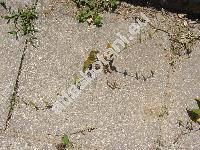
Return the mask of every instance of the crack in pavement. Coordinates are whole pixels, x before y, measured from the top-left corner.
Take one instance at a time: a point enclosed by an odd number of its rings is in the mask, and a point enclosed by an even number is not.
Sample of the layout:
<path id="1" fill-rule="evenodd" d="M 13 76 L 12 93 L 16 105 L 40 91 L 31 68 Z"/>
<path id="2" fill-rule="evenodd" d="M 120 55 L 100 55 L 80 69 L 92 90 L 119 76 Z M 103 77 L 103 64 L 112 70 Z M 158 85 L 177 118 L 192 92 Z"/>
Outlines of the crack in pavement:
<path id="1" fill-rule="evenodd" d="M 15 81 L 14 90 L 10 98 L 9 97 L 10 102 L 9 109 L 6 121 L 5 120 L 5 124 L 3 128 L 1 130 L 0 128 L 1 133 L 2 131 L 6 131 L 9 126 L 10 122 L 11 119 L 13 114 L 14 108 L 17 102 L 17 98 L 16 100 L 18 94 L 19 84 L 19 78 L 21 74 L 22 70 L 23 63 L 25 56 L 26 53 L 25 53 L 27 49 L 27 45 L 25 45 L 24 49 L 23 49 L 21 58 L 19 67 L 16 79 Z"/>
<path id="2" fill-rule="evenodd" d="M 169 106 L 166 102 L 166 100 L 170 100 L 172 97 L 172 92 L 171 90 L 173 85 L 172 84 L 173 81 L 171 79 L 174 74 L 176 68 L 173 67 L 175 66 L 170 65 L 171 60 L 165 60 L 168 62 L 169 66 L 169 70 L 167 72 L 167 79 L 164 92 L 164 98 L 162 102 L 163 106 L 166 106 L 164 107 L 168 106 L 167 108 L 167 110 Z M 164 144 L 166 144 L 164 139 L 163 138 L 163 131 L 162 127 L 164 116 L 162 116 L 158 118 L 159 130 L 159 134 L 156 141 L 156 149 L 160 150 L 161 149 L 165 148 L 169 149 L 171 146 L 172 145 L 168 146 Z M 169 102 L 172 103 L 174 102 Z"/>

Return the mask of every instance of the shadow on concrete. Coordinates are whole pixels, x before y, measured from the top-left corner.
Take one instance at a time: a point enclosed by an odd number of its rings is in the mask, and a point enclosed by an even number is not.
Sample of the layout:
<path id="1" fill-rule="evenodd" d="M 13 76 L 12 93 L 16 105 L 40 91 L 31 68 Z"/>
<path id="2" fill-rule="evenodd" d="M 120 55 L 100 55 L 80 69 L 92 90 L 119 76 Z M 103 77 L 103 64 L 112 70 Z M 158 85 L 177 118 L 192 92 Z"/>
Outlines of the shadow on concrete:
<path id="1" fill-rule="evenodd" d="M 193 20 L 200 19 L 200 1 L 196 0 L 183 0 L 178 2 L 178 0 L 122 0 L 128 3 L 136 6 L 147 7 L 152 7 L 157 10 L 161 10 L 163 8 L 168 11 L 170 12 L 177 13 L 186 13 L 188 18 L 193 19 Z"/>

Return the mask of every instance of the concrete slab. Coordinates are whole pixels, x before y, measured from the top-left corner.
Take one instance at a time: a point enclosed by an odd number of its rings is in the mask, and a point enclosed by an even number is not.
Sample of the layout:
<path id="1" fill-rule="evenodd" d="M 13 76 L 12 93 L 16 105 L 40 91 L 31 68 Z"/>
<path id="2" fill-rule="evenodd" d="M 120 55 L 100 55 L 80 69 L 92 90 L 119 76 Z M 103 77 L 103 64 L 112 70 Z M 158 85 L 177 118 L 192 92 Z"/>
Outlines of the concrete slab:
<path id="1" fill-rule="evenodd" d="M 0 91 L 0 129 L 2 129 L 4 127 L 6 119 L 7 119 L 7 115 L 9 108 L 10 101 L 9 99 L 13 92 L 16 78 L 17 76 L 19 64 L 20 64 L 21 54 L 20 49 L 21 51 L 22 46 L 20 43 L 20 41 L 18 41 L 6 32 L 10 31 L 11 27 L 10 25 L 6 24 L 6 22 L 2 20 L 0 22 L 0 65 Z M 2 12 L 4 11 L 2 10 L 1 10 Z"/>
<path id="2" fill-rule="evenodd" d="M 100 76 L 90 85 L 84 90 L 80 97 L 69 106 L 63 114 L 57 115 L 50 110 L 37 110 L 22 103 L 19 108 L 16 108 L 12 120 L 10 131 L 26 134 L 35 135 L 39 138 L 46 136 L 52 136 L 59 142 L 56 135 L 60 136 L 64 133 L 73 134 L 70 137 L 73 143 L 75 149 L 114 149 L 155 148 L 160 126 L 158 120 L 163 108 L 162 100 L 167 80 L 167 76 L 168 64 L 165 60 L 165 53 L 162 40 L 152 39 L 146 42 L 140 43 L 129 47 L 121 53 L 119 57 L 114 61 L 117 68 L 122 71 L 127 70 L 129 74 L 135 75 L 137 71 L 140 77 L 147 76 L 151 73 L 151 70 L 155 72 L 155 77 L 146 81 L 137 80 L 133 77 L 124 78 L 122 74 L 104 75 Z M 38 48 L 30 50 L 24 63 L 23 72 L 20 79 L 20 86 L 19 93 L 22 100 L 27 102 L 33 102 L 40 108 L 44 108 L 44 101 L 48 101 L 51 105 L 56 99 L 57 93 L 61 93 L 62 90 L 66 90 L 72 83 L 73 74 L 78 73 L 81 69 L 84 60 L 92 48 L 96 47 L 101 50 L 107 45 L 107 41 L 115 41 L 115 33 L 119 32 L 126 35 L 128 31 L 128 27 L 132 20 L 116 20 L 113 23 L 108 20 L 102 28 L 93 28 L 88 30 L 86 25 L 78 24 L 74 19 L 60 16 L 59 17 L 38 21 L 38 27 L 40 31 L 38 35 Z M 106 85 L 107 80 L 112 83 L 115 79 L 121 89 L 112 90 Z M 90 132 L 86 132 L 86 135 L 72 133 L 82 130 L 87 130 L 88 127 L 98 128 Z"/>
<path id="3" fill-rule="evenodd" d="M 79 24 L 75 19 L 70 16 L 65 15 L 59 11 L 55 11 L 53 14 L 47 17 L 41 16 L 37 22 L 37 27 L 39 31 L 37 35 L 37 48 L 28 49 L 20 78 L 19 97 L 20 102 L 11 119 L 11 125 L 7 131 L 0 136 L 1 145 L 1 149 L 56 149 L 55 146 L 61 142 L 61 136 L 65 134 L 69 135 L 70 140 L 73 144 L 74 149 L 92 150 L 101 149 L 171 149 L 196 149 L 199 147 L 198 143 L 199 133 L 196 133 L 198 126 L 194 124 L 194 129 L 189 133 L 187 125 L 189 119 L 184 109 L 196 107 L 194 101 L 190 100 L 199 96 L 199 70 L 197 69 L 199 65 L 199 51 L 197 45 L 190 59 L 180 63 L 174 74 L 170 72 L 169 60 L 167 58 L 169 46 L 169 40 L 166 34 L 160 33 L 155 38 L 150 38 L 147 33 L 142 35 L 142 42 L 131 43 L 127 49 L 123 50 L 115 60 L 114 64 L 120 72 L 127 71 L 128 75 L 132 75 L 132 77 L 117 73 L 109 74 L 102 74 L 89 85 L 76 100 L 66 107 L 65 111 L 60 114 L 56 114 L 50 109 L 45 109 L 45 101 L 52 105 L 57 99 L 57 95 L 67 90 L 68 87 L 73 84 L 73 75 L 78 73 L 82 70 L 82 66 L 90 51 L 94 48 L 100 50 L 104 49 L 108 41 L 114 41 L 118 32 L 126 36 L 128 35 L 128 28 L 132 21 L 130 18 L 126 20 L 113 14 L 104 14 L 104 26 L 101 28 L 89 27 L 85 24 Z M 117 83 L 117 88 L 113 90 L 106 83 Z M 39 11 L 42 13 L 45 3 L 38 3 Z M 154 76 L 144 81 L 143 77 L 151 76 L 151 71 L 155 72 Z M 135 77 L 136 71 L 140 78 L 138 81 Z M 8 45 L 10 41 L 6 40 L 3 44 Z M 183 126 L 178 125 L 180 120 L 183 122 Z M 182 136 L 183 133 L 188 133 Z"/>
<path id="4" fill-rule="evenodd" d="M 186 109 L 199 109 L 194 99 L 200 97 L 200 90 L 199 92 L 200 84 L 200 75 L 199 77 L 200 71 L 200 61 L 199 59 L 200 53 L 199 49 L 200 43 L 197 43 L 194 47 L 194 49 L 192 53 L 191 58 L 182 60 L 178 65 L 175 71 L 171 76 L 171 84 L 168 95 L 168 99 L 166 99 L 166 103 L 168 106 L 169 112 L 169 116 L 163 121 L 162 128 L 163 133 L 162 134 L 164 142 L 170 147 L 177 149 L 195 149 L 195 150 L 199 149 L 199 137 L 200 139 L 199 125 L 191 121 L 188 116 Z M 180 123 L 183 124 L 184 125 L 180 125 Z"/>
<path id="5" fill-rule="evenodd" d="M 42 149 L 46 150 L 50 149 L 54 150 L 55 148 L 56 147 L 49 143 L 44 144 L 44 140 L 43 139 L 39 139 L 36 137 L 24 134 L 16 133 L 11 133 L 7 132 L 5 133 L 0 135 L 0 138 L 1 150 L 5 150 L 18 149 L 22 150 L 31 149 Z M 51 141 L 50 139 L 47 140 Z"/>

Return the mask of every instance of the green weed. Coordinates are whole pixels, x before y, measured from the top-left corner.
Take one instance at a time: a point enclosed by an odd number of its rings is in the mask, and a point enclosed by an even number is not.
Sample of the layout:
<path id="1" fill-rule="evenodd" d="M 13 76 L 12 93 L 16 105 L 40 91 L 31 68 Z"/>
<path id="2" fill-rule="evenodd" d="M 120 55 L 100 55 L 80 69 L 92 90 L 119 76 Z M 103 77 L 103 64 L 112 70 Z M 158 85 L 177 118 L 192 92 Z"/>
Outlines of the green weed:
<path id="1" fill-rule="evenodd" d="M 187 110 L 187 112 L 191 120 L 200 124 L 200 100 L 199 98 L 197 99 L 195 99 L 199 108 L 199 109 L 195 109 Z"/>
<path id="2" fill-rule="evenodd" d="M 37 38 L 34 37 L 34 33 L 38 31 L 35 29 L 34 22 L 38 17 L 37 16 L 36 8 L 35 5 L 31 6 L 32 7 L 27 7 L 23 9 L 19 9 L 16 11 L 12 11 L 11 9 L 7 9 L 5 2 L 0 4 L 8 11 L 8 15 L 3 16 L 1 17 L 7 20 L 7 23 L 12 23 L 14 24 L 14 28 L 10 31 L 8 33 L 12 35 L 17 39 L 18 39 L 20 35 L 20 37 L 26 36 L 25 44 L 31 43 L 29 44 L 33 45 L 33 40 Z"/>
<path id="3" fill-rule="evenodd" d="M 5 124 L 4 131 L 7 129 L 10 123 L 14 109 L 17 103 L 17 98 L 19 86 L 19 80 L 22 70 L 28 44 L 30 44 L 33 46 L 34 46 L 33 41 L 35 39 L 34 34 L 37 30 L 35 29 L 34 24 L 35 19 L 37 19 L 36 7 L 37 3 L 38 0 L 36 0 L 33 6 L 24 8 L 25 9 L 18 9 L 18 11 L 13 11 L 12 12 L 11 7 L 7 7 L 6 3 L 3 1 L 0 2 L 0 6 L 1 6 L 7 11 L 8 15 L 2 16 L 1 15 L 2 18 L 7 20 L 7 23 L 13 22 L 14 26 L 14 29 L 8 32 L 10 34 L 16 37 L 17 40 L 19 36 L 24 37 L 25 37 L 25 41 L 21 57 L 17 75 L 15 83 L 13 92 L 10 98 L 10 102 L 9 109 L 7 117 Z M 31 105 L 37 110 L 39 109 L 34 103 L 30 104 Z"/>
<path id="4" fill-rule="evenodd" d="M 97 53 L 99 53 L 99 51 L 93 50 L 92 50 L 89 55 L 86 61 L 84 62 L 82 71 L 85 73 L 85 72 L 89 67 L 90 69 L 90 67 L 97 59 Z"/>
<path id="5" fill-rule="evenodd" d="M 66 150 L 64 149 L 72 150 L 73 148 L 73 146 L 69 139 L 69 137 L 65 134 L 63 135 L 61 141 L 62 139 L 62 143 L 56 145 L 57 150 Z"/>
<path id="6" fill-rule="evenodd" d="M 105 11 L 103 10 L 110 11 L 114 11 L 117 7 L 118 3 L 119 4 L 117 0 L 74 0 L 74 1 L 79 9 L 80 10 L 77 16 L 77 20 L 80 22 L 86 22 L 90 25 L 92 24 L 98 26 L 96 27 L 101 27 L 103 23 L 102 22 L 102 15 L 101 17 L 100 12 Z"/>

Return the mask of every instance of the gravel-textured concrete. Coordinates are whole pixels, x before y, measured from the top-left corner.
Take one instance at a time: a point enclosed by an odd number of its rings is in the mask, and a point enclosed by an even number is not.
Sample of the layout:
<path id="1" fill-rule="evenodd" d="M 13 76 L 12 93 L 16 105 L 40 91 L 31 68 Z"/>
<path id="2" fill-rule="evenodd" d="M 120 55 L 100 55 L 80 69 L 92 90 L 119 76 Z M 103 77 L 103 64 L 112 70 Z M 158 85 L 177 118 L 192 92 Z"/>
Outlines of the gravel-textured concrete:
<path id="1" fill-rule="evenodd" d="M 10 29 L 8 25 L 7 25 L 5 21 L 1 20 L 0 23 L 0 32 L 1 30 L 0 39 L 0 80 L 1 78 L 0 83 L 0 129 L 2 129 L 4 128 L 4 124 L 6 120 L 8 111 L 9 109 L 10 98 L 13 92 L 18 71 L 19 63 L 20 65 L 21 51 L 20 53 L 21 46 L 20 42 L 15 40 L 12 36 L 7 34 L 7 33 Z M 0 9 L 1 12 L 4 12 L 2 11 L 4 10 Z"/>
<path id="2" fill-rule="evenodd" d="M 198 139 L 200 136 L 199 125 L 193 123 L 193 127 L 194 129 L 190 132 L 187 128 L 186 130 L 187 123 L 185 123 L 189 121 L 188 116 L 187 112 L 186 114 L 186 109 L 192 109 L 190 108 L 198 109 L 198 107 L 195 100 L 194 99 L 199 97 L 200 93 L 200 75 L 199 77 L 200 71 L 200 59 L 199 61 L 200 53 L 199 48 L 200 44 L 198 43 L 194 48 L 194 50 L 191 56 L 191 58 L 184 60 L 177 66 L 176 70 L 171 77 L 171 85 L 169 85 L 169 89 L 167 94 L 168 99 L 165 100 L 168 106 L 169 112 L 169 116 L 163 121 L 162 128 L 163 133 L 162 133 L 165 143 L 169 144 L 170 145 L 175 142 L 174 147 L 174 148 L 179 149 L 199 149 L 200 144 Z M 183 122 L 185 127 L 181 126 L 179 126 L 179 121 Z M 184 133 L 188 133 L 185 136 Z M 189 128 L 190 124 L 188 124 Z"/>
<path id="3" fill-rule="evenodd" d="M 192 149 L 197 150 L 199 146 L 199 125 L 192 123 L 194 128 L 190 133 L 186 126 L 188 121 L 190 121 L 186 113 L 186 108 L 195 108 L 197 104 L 192 100 L 200 96 L 199 87 L 200 89 L 199 68 L 200 63 L 199 56 L 199 42 L 195 47 L 190 59 L 183 60 L 178 63 L 174 72 L 170 66 L 168 57 L 169 41 L 167 35 L 163 33 L 158 33 L 156 37 L 150 38 L 147 32 L 142 34 L 142 42 L 131 42 L 130 46 L 119 54 L 119 57 L 115 59 L 114 64 L 122 73 L 126 69 L 129 75 L 133 75 L 137 72 L 141 79 L 137 80 L 133 77 L 115 73 L 109 74 L 102 74 L 89 85 L 76 100 L 67 107 L 63 113 L 59 114 L 54 113 L 51 109 L 45 109 L 45 101 L 52 105 L 57 99 L 57 95 L 60 94 L 73 84 L 73 75 L 77 74 L 81 71 L 83 63 L 90 51 L 94 48 L 100 50 L 104 49 L 108 41 L 113 42 L 116 38 L 116 33 L 120 33 L 127 36 L 129 25 L 134 21 L 130 18 L 126 20 L 114 14 L 104 14 L 104 24 L 102 28 L 89 27 L 85 24 L 80 24 L 73 18 L 60 12 L 60 10 L 53 12 L 48 18 L 41 15 L 37 22 L 37 27 L 39 31 L 37 34 L 37 48 L 29 48 L 25 57 L 21 75 L 19 81 L 19 103 L 13 113 L 10 126 L 6 131 L 0 135 L 0 149 L 56 149 L 55 145 L 61 142 L 61 137 L 64 133 L 68 134 L 75 149 L 90 150 L 106 150 L 165 149 Z M 0 71 L 5 78 L 1 78 L 3 82 L 0 87 L 9 87 L 1 91 L 5 93 L 0 102 L 2 103 L 0 111 L 5 109 L 10 94 L 16 77 L 17 69 L 20 59 L 20 55 L 19 51 L 13 49 L 21 45 L 10 38 L 2 28 L 7 27 L 5 23 L 1 21 L 1 37 L 7 37 L 0 41 L 3 53 L 7 59 L 4 61 L 2 57 Z M 42 3 L 38 4 L 40 14 L 49 4 Z M 146 76 L 150 75 L 151 71 L 155 72 L 154 77 L 143 81 L 142 75 Z M 116 82 L 118 88 L 112 90 L 107 84 L 107 82 L 112 83 Z M 36 111 L 33 105 L 28 105 L 31 101 L 40 109 Z M 179 126 L 178 121 L 183 121 L 183 126 Z M 0 120 L 0 124 L 4 124 L 5 120 Z M 4 66 L 9 67 L 6 71 Z"/>

